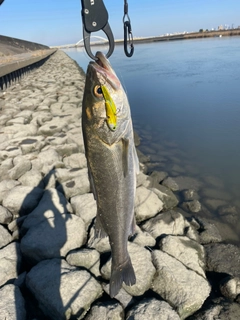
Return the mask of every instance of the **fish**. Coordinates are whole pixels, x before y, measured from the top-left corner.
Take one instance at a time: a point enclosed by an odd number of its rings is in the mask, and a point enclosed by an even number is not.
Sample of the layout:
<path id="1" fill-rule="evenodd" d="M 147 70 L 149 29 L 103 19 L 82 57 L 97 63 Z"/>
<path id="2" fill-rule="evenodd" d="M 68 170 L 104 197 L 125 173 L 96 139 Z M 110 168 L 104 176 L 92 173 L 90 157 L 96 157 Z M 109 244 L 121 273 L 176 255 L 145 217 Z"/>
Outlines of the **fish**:
<path id="1" fill-rule="evenodd" d="M 130 108 L 127 96 L 120 81 L 117 76 L 110 63 L 103 53 L 97 51 L 96 56 L 97 60 L 90 62 L 87 69 L 84 93 L 82 107 L 82 129 L 90 183 L 93 194 L 97 204 L 97 213 L 95 221 L 95 237 L 100 238 L 108 236 L 111 249 L 112 262 L 109 293 L 112 298 L 117 295 L 124 281 L 127 286 L 133 286 L 136 282 L 136 277 L 128 251 L 127 245 L 129 237 L 135 234 L 136 223 L 134 213 L 134 203 L 136 188 L 136 176 L 139 172 L 139 162 L 134 143 L 133 127 Z"/>

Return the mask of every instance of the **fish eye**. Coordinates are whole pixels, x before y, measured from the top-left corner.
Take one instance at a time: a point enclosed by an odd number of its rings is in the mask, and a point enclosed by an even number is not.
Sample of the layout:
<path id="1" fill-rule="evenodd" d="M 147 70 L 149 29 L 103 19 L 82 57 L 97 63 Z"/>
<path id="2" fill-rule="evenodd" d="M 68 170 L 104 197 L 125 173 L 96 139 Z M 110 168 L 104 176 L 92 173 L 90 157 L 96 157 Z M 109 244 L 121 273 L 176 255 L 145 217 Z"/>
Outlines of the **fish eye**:
<path id="1" fill-rule="evenodd" d="M 101 86 L 97 85 L 95 86 L 93 92 L 94 90 L 94 94 L 97 98 L 101 98 L 103 96 L 103 92 L 102 91 Z"/>

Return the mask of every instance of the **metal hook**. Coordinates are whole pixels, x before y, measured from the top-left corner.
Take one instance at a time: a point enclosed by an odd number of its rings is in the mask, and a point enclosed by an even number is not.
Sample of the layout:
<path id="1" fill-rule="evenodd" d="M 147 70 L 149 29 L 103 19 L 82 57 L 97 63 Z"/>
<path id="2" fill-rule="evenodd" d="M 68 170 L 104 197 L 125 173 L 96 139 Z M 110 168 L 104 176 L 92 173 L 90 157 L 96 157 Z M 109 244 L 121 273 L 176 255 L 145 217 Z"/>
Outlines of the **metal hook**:
<path id="1" fill-rule="evenodd" d="M 133 37 L 132 33 L 130 20 L 124 22 L 124 51 L 127 57 L 131 57 L 133 55 L 134 51 L 133 41 Z M 128 50 L 128 45 L 130 48 L 130 53 Z"/>
<path id="2" fill-rule="evenodd" d="M 90 41 L 91 33 L 101 30 L 105 33 L 108 39 L 109 43 L 109 50 L 105 57 L 109 58 L 114 50 L 115 43 L 112 31 L 108 22 L 108 13 L 106 9 L 102 0 L 94 1 L 85 0 L 81 0 L 82 4 L 82 12 L 83 30 L 83 34 L 84 44 L 87 54 L 94 60 L 98 60 L 93 54 L 91 50 Z"/>

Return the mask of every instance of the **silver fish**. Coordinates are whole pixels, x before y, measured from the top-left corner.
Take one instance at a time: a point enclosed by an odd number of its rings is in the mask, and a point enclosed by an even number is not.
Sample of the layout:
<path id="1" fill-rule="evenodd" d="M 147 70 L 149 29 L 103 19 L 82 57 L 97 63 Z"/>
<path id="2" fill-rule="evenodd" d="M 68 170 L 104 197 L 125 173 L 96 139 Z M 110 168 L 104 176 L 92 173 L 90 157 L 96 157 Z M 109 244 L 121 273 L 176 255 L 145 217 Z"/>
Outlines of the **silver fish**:
<path id="1" fill-rule="evenodd" d="M 123 282 L 127 285 L 133 285 L 137 282 L 127 248 L 127 244 L 129 236 L 135 233 L 134 202 L 136 186 L 136 175 L 139 170 L 139 163 L 134 143 L 131 117 L 129 103 L 125 92 L 119 80 L 106 57 L 100 51 L 96 55 L 99 60 L 89 63 L 87 71 L 82 111 L 82 127 L 90 181 L 93 193 L 97 203 L 97 214 L 95 224 L 95 237 L 101 237 L 108 236 L 110 243 L 112 255 L 112 260 L 110 286 L 110 296 L 113 297 L 119 292 Z"/>

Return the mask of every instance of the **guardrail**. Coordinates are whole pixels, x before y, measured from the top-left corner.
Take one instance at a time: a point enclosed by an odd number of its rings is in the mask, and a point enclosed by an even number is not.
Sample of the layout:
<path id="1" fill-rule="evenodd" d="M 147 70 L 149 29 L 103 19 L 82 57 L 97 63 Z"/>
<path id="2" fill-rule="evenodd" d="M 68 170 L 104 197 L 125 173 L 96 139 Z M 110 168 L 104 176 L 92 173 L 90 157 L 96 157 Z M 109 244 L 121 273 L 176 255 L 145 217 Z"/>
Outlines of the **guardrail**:
<path id="1" fill-rule="evenodd" d="M 42 64 L 43 62 L 57 50 L 55 49 L 47 49 L 45 50 L 38 50 L 21 54 L 8 56 L 4 56 L 0 58 L 0 90 L 4 90 L 12 84 L 19 80 L 23 75 Z"/>

